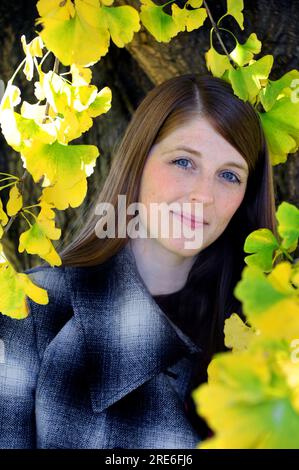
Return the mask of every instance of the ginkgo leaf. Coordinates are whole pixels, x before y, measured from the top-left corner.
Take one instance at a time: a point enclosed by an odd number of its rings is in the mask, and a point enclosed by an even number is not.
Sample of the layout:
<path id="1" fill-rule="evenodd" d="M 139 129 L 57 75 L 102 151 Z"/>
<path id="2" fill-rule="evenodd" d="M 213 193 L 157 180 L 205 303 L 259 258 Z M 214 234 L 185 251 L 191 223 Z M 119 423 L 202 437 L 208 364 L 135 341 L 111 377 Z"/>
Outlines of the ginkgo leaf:
<path id="1" fill-rule="evenodd" d="M 40 209 L 39 216 L 38 214 L 39 219 L 54 219 L 55 217 L 55 211 L 54 213 L 55 207 L 53 203 L 48 203 L 44 198 L 44 191 L 42 191 L 42 193 L 40 197 L 39 198 L 39 203 Z"/>
<path id="2" fill-rule="evenodd" d="M 21 273 L 17 273 L 9 262 L 5 259 L 2 248 L 0 244 L 0 252 L 2 260 L 0 264 L 0 289 L 1 293 L 0 300 L 0 312 L 4 315 L 6 315 L 16 319 L 22 319 L 27 317 L 29 313 L 29 309 L 26 300 L 26 295 L 37 303 L 42 304 L 46 304 L 49 302 L 47 291 L 36 285 L 32 282 L 28 275 Z"/>
<path id="3" fill-rule="evenodd" d="M 277 361 L 281 370 L 285 377 L 285 379 L 289 387 L 292 391 L 291 398 L 292 403 L 299 416 L 299 381 L 298 362 L 290 360 L 290 358 L 285 358 L 283 357 Z"/>
<path id="4" fill-rule="evenodd" d="M 44 192 L 46 201 L 53 204 L 60 210 L 66 209 L 68 206 L 75 207 L 79 206 L 82 202 L 86 194 L 87 186 L 86 177 L 91 174 L 96 163 L 96 159 L 99 154 L 97 147 L 90 145 L 65 145 L 55 142 L 52 144 L 43 144 L 39 142 L 34 142 L 30 147 L 22 149 L 22 157 L 25 166 L 32 176 L 36 183 L 44 176 L 44 180 L 42 186 L 46 188 Z M 35 155 L 39 156 L 38 160 Z"/>
<path id="5" fill-rule="evenodd" d="M 242 303 L 243 310 L 250 323 L 256 330 L 260 330 L 264 337 L 277 338 L 289 340 L 295 337 L 299 337 L 299 292 L 291 285 L 291 271 L 288 266 L 290 263 L 284 262 L 275 266 L 272 272 L 266 277 L 260 269 L 251 267 L 246 267 L 243 271 L 241 280 L 234 289 L 234 294 Z"/>
<path id="6" fill-rule="evenodd" d="M 108 111 L 111 107 L 111 102 L 112 96 L 110 87 L 105 87 L 98 92 L 97 86 L 92 85 L 72 86 L 57 74 L 50 72 L 42 77 L 41 84 L 45 97 L 50 105 L 49 114 L 51 122 L 46 125 L 55 128 L 56 139 L 61 143 L 65 144 L 74 139 L 79 137 L 92 126 L 92 118 L 96 117 Z M 41 115 L 40 125 L 45 129 L 46 124 L 42 124 L 43 120 L 43 116 Z M 23 113 L 23 105 L 21 111 Z M 54 117 L 52 112 L 55 112 Z"/>
<path id="7" fill-rule="evenodd" d="M 140 11 L 140 19 L 145 27 L 155 38 L 159 42 L 169 42 L 180 30 L 176 22 L 172 16 L 164 12 L 163 9 L 164 5 L 157 5 L 151 0 L 141 0 L 142 5 Z"/>
<path id="8" fill-rule="evenodd" d="M 36 222 L 26 231 L 20 235 L 18 251 L 22 253 L 25 249 L 29 254 L 35 254 L 39 256 L 44 259 L 53 266 L 57 266 L 61 265 L 61 260 L 53 245 L 49 239 L 59 239 L 60 235 L 60 229 L 55 228 L 55 223 L 53 220 L 43 221 L 45 220 L 40 221 L 36 220 Z"/>
<path id="9" fill-rule="evenodd" d="M 90 68 L 84 67 L 78 64 L 72 64 L 71 67 L 72 80 L 72 84 L 75 86 L 89 85 L 92 77 L 92 72 Z"/>
<path id="10" fill-rule="evenodd" d="M 10 189 L 8 203 L 7 201 L 6 211 L 9 216 L 12 216 L 18 213 L 22 207 L 23 203 L 23 199 L 21 194 L 18 189 L 17 185 L 15 185 Z"/>
<path id="11" fill-rule="evenodd" d="M 94 0 L 82 1 L 76 0 L 76 4 L 69 0 L 62 2 L 59 0 L 54 0 L 50 2 L 47 0 L 39 0 L 37 4 L 37 8 L 41 18 L 36 22 L 44 27 L 40 34 L 48 50 L 52 51 L 63 65 L 69 65 L 73 63 L 84 65 L 92 64 L 97 61 L 108 52 L 110 38 L 107 29 L 104 25 L 100 26 L 99 21 L 99 2 Z M 84 47 L 80 46 L 84 43 Z"/>
<path id="12" fill-rule="evenodd" d="M 272 163 L 274 165 L 285 162 L 287 159 L 287 155 L 296 151 L 299 144 L 299 103 L 293 103 L 289 97 L 284 97 L 275 101 L 275 103 L 268 112 L 259 112 L 268 145 Z"/>
<path id="13" fill-rule="evenodd" d="M 108 28 L 112 40 L 116 45 L 118 47 L 123 47 L 133 39 L 134 32 L 138 32 L 140 28 L 139 15 L 137 11 L 132 7 L 127 5 L 116 7 L 102 6 L 101 10 L 101 14 L 104 15 L 104 21 Z"/>
<path id="14" fill-rule="evenodd" d="M 12 109 L 21 102 L 21 93 L 19 88 L 9 83 L 4 92 L 4 94 L 1 101 L 0 108 L 0 118 L 2 112 L 7 109 Z"/>
<path id="15" fill-rule="evenodd" d="M 261 228 L 249 234 L 245 240 L 244 249 L 245 253 L 253 253 L 253 254 L 244 258 L 244 261 L 250 266 L 255 266 L 261 269 L 266 272 L 271 271 L 272 267 L 273 254 L 275 250 L 279 248 L 279 244 L 272 232 L 269 229 Z"/>
<path id="16" fill-rule="evenodd" d="M 244 28 L 243 24 L 244 22 L 244 16 L 242 12 L 244 8 L 243 0 L 227 0 L 227 14 L 233 16 L 238 23 L 241 29 L 243 30 Z"/>
<path id="17" fill-rule="evenodd" d="M 261 91 L 260 96 L 261 102 L 265 110 L 265 111 L 269 111 L 275 103 L 278 98 L 285 96 L 285 88 L 290 90 L 293 84 L 299 84 L 299 71 L 294 69 L 285 74 L 279 79 L 275 81 L 271 80 L 268 80 L 267 85 Z M 296 100 L 293 101 L 296 102 Z"/>
<path id="18" fill-rule="evenodd" d="M 8 144 L 17 151 L 22 151 L 28 144 L 29 146 L 32 139 L 36 139 L 41 142 L 46 143 L 52 143 L 56 138 L 56 131 L 53 126 L 41 125 L 38 124 L 32 119 L 25 118 L 16 112 L 6 109 L 0 116 L 2 132 Z"/>
<path id="19" fill-rule="evenodd" d="M 296 248 L 298 243 L 299 233 L 299 211 L 297 207 L 289 203 L 284 201 L 279 206 L 276 212 L 276 217 L 278 221 L 278 232 L 282 239 L 282 247 L 288 250 L 292 247 L 293 252 Z"/>
<path id="20" fill-rule="evenodd" d="M 6 213 L 3 209 L 2 201 L 0 197 L 0 223 L 3 227 L 4 226 L 7 224 L 8 220 L 7 214 Z"/>
<path id="21" fill-rule="evenodd" d="M 219 54 L 212 46 L 205 55 L 206 63 L 207 67 L 215 77 L 221 78 L 226 70 L 228 70 L 233 67 L 232 66 L 227 56 L 223 54 Z"/>
<path id="22" fill-rule="evenodd" d="M 299 290 L 299 260 L 297 259 L 294 267 L 293 268 L 291 279 L 292 284 L 296 286 Z"/>
<path id="23" fill-rule="evenodd" d="M 237 314 L 233 313 L 229 318 L 225 320 L 224 332 L 225 336 L 225 347 L 232 348 L 233 352 L 238 351 L 247 350 L 251 341 L 257 336 L 253 329 L 245 324 Z"/>
<path id="24" fill-rule="evenodd" d="M 234 61 L 240 66 L 247 64 L 253 59 L 255 54 L 257 54 L 261 51 L 261 47 L 262 43 L 258 39 L 255 33 L 252 33 L 244 44 L 240 44 L 238 41 L 234 49 L 230 53 L 230 55 Z"/>
<path id="25" fill-rule="evenodd" d="M 207 17 L 207 13 L 205 8 L 197 8 L 193 10 L 190 10 L 185 7 L 191 2 L 187 2 L 184 7 L 185 8 L 181 8 L 175 4 L 172 5 L 172 15 L 173 19 L 176 23 L 179 31 L 186 31 L 190 32 L 201 27 Z"/>
<path id="26" fill-rule="evenodd" d="M 249 65 L 235 69 L 231 68 L 228 73 L 229 75 L 229 79 L 236 95 L 243 100 L 254 104 L 257 95 L 262 87 L 262 81 L 268 78 L 270 72 L 273 64 L 273 56 L 267 55 Z"/>
<path id="27" fill-rule="evenodd" d="M 38 36 L 32 40 L 29 44 L 26 43 L 26 39 L 25 35 L 22 35 L 21 38 L 23 49 L 26 55 L 26 57 L 24 69 L 24 73 L 28 81 L 31 81 L 33 77 L 34 66 L 34 62 L 33 58 L 36 57 L 42 57 L 43 53 L 42 52 L 43 44 L 42 40 L 40 36 Z"/>
<path id="28" fill-rule="evenodd" d="M 108 87 L 104 87 L 97 95 L 95 99 L 90 105 L 87 111 L 89 116 L 93 118 L 98 116 L 109 111 L 111 107 L 111 103 L 112 97 L 111 89 Z"/>
<path id="29" fill-rule="evenodd" d="M 40 34 L 47 48 L 53 52 L 64 65 L 78 64 L 81 65 L 90 65 L 96 62 L 108 52 L 110 41 L 110 35 L 113 41 L 118 47 L 122 47 L 127 43 L 131 41 L 134 33 L 140 29 L 139 16 L 137 11 L 132 7 L 127 5 L 116 7 L 109 6 L 111 2 L 100 2 L 97 0 L 75 0 L 73 4 L 71 1 L 62 2 L 59 0 L 54 0 L 49 4 L 48 0 L 40 0 L 37 4 L 37 8 L 41 17 L 37 22 L 43 24 L 43 29 Z M 83 43 L 85 47 L 81 47 Z"/>
<path id="30" fill-rule="evenodd" d="M 282 293 L 292 297 L 298 295 L 299 295 L 299 292 L 291 285 L 292 268 L 291 264 L 287 261 L 285 261 L 278 264 L 267 277 L 267 280 L 271 282 L 272 286 L 278 291 Z"/>
<path id="31" fill-rule="evenodd" d="M 299 424 L 299 416 L 293 406 L 292 394 L 294 387 L 288 383 L 282 370 L 275 366 L 275 355 L 267 354 L 262 350 L 254 353 L 250 350 L 237 353 L 219 354 L 208 367 L 209 383 L 201 385 L 198 389 L 192 392 L 197 411 L 206 419 L 209 425 L 214 431 L 213 437 L 199 443 L 197 447 L 201 449 L 222 448 L 246 449 L 261 448 L 297 448 L 299 444 L 299 437 L 297 431 Z"/>

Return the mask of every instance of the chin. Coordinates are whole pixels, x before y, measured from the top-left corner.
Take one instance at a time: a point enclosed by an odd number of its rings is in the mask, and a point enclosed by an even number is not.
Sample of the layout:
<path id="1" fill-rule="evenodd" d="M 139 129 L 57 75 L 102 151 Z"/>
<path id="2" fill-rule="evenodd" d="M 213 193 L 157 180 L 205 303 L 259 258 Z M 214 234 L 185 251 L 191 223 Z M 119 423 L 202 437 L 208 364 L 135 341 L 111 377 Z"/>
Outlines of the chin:
<path id="1" fill-rule="evenodd" d="M 195 246 L 191 248 L 187 248 L 185 244 L 189 241 L 190 242 L 192 242 L 192 240 L 184 239 L 159 239 L 158 242 L 161 245 L 169 251 L 179 256 L 184 257 L 186 258 L 191 257 L 196 255 L 204 249 L 204 243 L 200 246 Z"/>

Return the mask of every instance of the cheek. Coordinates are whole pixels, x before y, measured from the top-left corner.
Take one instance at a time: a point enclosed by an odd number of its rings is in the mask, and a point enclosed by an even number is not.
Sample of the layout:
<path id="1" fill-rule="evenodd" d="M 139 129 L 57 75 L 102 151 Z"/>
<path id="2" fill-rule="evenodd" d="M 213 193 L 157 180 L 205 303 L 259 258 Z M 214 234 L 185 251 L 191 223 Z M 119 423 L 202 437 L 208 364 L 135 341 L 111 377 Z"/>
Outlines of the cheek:
<path id="1" fill-rule="evenodd" d="M 175 187 L 175 182 L 173 176 L 169 170 L 166 164 L 162 164 L 158 162 L 149 162 L 145 168 L 143 174 L 141 182 L 140 192 L 140 196 L 139 198 L 140 202 L 147 204 L 152 201 L 154 202 L 167 201 L 171 199 L 171 195 L 174 191 Z"/>
<path id="2" fill-rule="evenodd" d="M 218 199 L 217 210 L 218 215 L 219 219 L 223 220 L 223 222 L 227 222 L 228 223 L 229 221 L 233 216 L 241 204 L 244 197 L 245 192 L 244 190 L 236 191 L 233 195 L 231 192 L 227 194 L 224 198 L 222 193 L 222 197 Z"/>

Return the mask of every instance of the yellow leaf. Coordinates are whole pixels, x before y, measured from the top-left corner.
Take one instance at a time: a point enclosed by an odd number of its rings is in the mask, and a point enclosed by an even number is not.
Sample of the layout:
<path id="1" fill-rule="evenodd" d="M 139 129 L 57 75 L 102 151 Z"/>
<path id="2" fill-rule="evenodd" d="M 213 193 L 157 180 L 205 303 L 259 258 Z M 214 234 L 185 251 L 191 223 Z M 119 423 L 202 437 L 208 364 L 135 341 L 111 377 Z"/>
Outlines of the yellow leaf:
<path id="1" fill-rule="evenodd" d="M 11 216 L 15 215 L 18 211 L 19 212 L 22 207 L 23 203 L 23 198 L 16 185 L 14 185 L 10 190 L 9 195 L 9 199 L 7 203 L 6 210 L 8 215 Z"/>
<path id="2" fill-rule="evenodd" d="M 23 273 L 18 273 L 18 279 L 20 283 L 24 290 L 25 294 L 29 297 L 35 302 L 39 304 L 47 304 L 49 300 L 48 297 L 47 291 L 33 283 L 28 275 Z"/>
<path id="3" fill-rule="evenodd" d="M 75 86 L 89 85 L 92 77 L 92 72 L 90 69 L 77 64 L 72 64 L 71 66 L 72 80 L 72 84 Z"/>
<path id="4" fill-rule="evenodd" d="M 43 186 L 45 199 L 48 203 L 52 203 L 60 210 L 66 209 L 69 205 L 72 207 L 76 207 L 81 204 L 86 194 L 87 187 L 86 176 L 90 175 L 96 163 L 96 159 L 99 154 L 97 147 L 90 145 L 63 145 L 57 142 L 50 144 L 43 144 L 38 142 L 34 142 L 29 149 L 23 149 L 22 155 L 26 163 L 26 167 L 31 174 L 36 183 L 44 176 Z M 39 155 L 38 160 L 35 155 Z"/>
<path id="5" fill-rule="evenodd" d="M 4 255 L 0 257 L 3 259 L 0 265 L 0 290 L 1 294 L 0 299 L 0 312 L 4 315 L 10 316 L 11 318 L 20 319 L 26 318 L 28 316 L 29 310 L 26 300 L 27 295 L 39 304 L 44 304 L 48 303 L 48 296 L 47 291 L 34 284 L 30 279 L 29 276 L 23 273 L 17 273 L 11 264 L 6 260 Z M 1 245 L 0 246 L 0 254 L 3 253 Z"/>
<path id="6" fill-rule="evenodd" d="M 171 15 L 169 15 L 163 11 L 163 5 L 159 6 L 155 4 L 152 0 L 141 0 L 142 5 L 140 12 L 140 18 L 143 24 L 146 28 L 155 38 L 159 42 L 168 42 L 180 31 L 181 25 L 177 23 Z"/>
<path id="7" fill-rule="evenodd" d="M 228 58 L 226 55 L 220 54 L 212 47 L 211 47 L 205 55 L 206 63 L 208 70 L 210 70 L 213 75 L 213 76 L 221 78 L 226 70 L 228 70 L 232 68 L 232 67 Z"/>
<path id="8" fill-rule="evenodd" d="M 178 27 L 179 31 L 184 31 L 187 29 L 188 33 L 202 26 L 207 16 L 206 8 L 198 8 L 194 10 L 190 10 L 186 9 L 186 4 L 183 8 L 179 8 L 176 4 L 172 4 L 172 15 L 174 20 Z"/>
<path id="9" fill-rule="evenodd" d="M 39 36 L 35 38 L 28 44 L 26 43 L 26 39 L 25 35 L 22 35 L 21 38 L 23 49 L 26 55 L 26 59 L 24 68 L 24 72 L 27 79 L 27 80 L 31 81 L 33 76 L 34 66 L 33 57 L 42 57 L 42 52 L 43 44 L 42 40 Z"/>
<path id="10" fill-rule="evenodd" d="M 0 197 L 0 221 L 2 226 L 5 226 L 7 224 L 8 220 L 8 218 L 6 213 L 3 209 L 2 201 Z"/>
<path id="11" fill-rule="evenodd" d="M 53 52 L 64 65 L 78 64 L 83 66 L 92 64 L 96 62 L 108 52 L 110 41 L 110 36 L 118 47 L 122 47 L 127 43 L 131 41 L 134 33 L 140 29 L 139 18 L 138 12 L 134 8 L 130 6 L 111 7 L 111 2 L 100 2 L 97 0 L 79 0 L 62 2 L 59 0 L 53 0 L 49 3 L 48 0 L 40 0 L 37 4 L 37 8 L 41 17 L 37 22 L 43 24 L 43 29 L 40 34 L 47 48 Z"/>
<path id="12" fill-rule="evenodd" d="M 225 346 L 234 350 L 232 351 L 240 351 L 248 349 L 249 345 L 256 335 L 253 329 L 247 326 L 241 319 L 237 314 L 233 313 L 229 318 L 225 320 L 224 332 L 225 336 Z"/>
<path id="13" fill-rule="evenodd" d="M 61 265 L 61 260 L 58 254 L 55 250 L 49 238 L 50 236 L 53 239 L 58 239 L 60 235 L 60 229 L 55 228 L 55 222 L 52 220 L 47 223 L 44 221 L 37 221 L 26 231 L 20 235 L 18 251 L 22 253 L 25 249 L 29 254 L 36 254 L 45 260 L 53 266 L 56 265 Z"/>

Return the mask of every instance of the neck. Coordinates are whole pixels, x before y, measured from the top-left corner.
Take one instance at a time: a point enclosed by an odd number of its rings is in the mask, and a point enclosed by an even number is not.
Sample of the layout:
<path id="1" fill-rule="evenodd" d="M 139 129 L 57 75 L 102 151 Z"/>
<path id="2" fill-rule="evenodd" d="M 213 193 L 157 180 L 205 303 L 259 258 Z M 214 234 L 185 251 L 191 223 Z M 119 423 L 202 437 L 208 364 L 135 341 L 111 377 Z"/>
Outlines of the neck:
<path id="1" fill-rule="evenodd" d="M 184 287 L 191 268 L 195 260 L 195 257 L 184 257 L 169 251 L 153 239 L 144 239 L 139 238 L 135 239 L 130 239 L 129 243 L 135 259 L 138 271 L 147 288 L 152 296 L 156 295 L 169 294 L 177 291 Z"/>

